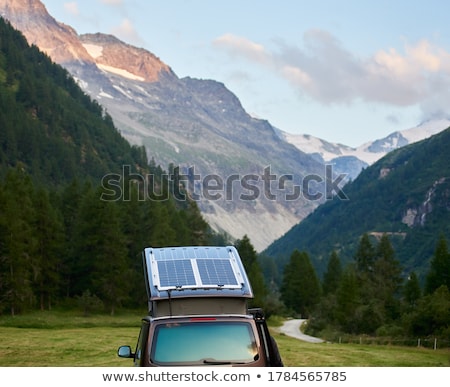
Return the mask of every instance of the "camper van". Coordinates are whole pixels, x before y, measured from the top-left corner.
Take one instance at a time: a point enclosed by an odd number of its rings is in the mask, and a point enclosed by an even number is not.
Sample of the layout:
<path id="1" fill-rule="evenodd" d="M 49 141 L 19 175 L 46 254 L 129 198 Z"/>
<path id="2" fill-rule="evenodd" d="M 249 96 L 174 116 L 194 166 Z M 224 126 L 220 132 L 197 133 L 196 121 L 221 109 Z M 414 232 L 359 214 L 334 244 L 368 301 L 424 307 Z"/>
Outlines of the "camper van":
<path id="1" fill-rule="evenodd" d="M 148 315 L 143 319 L 137 344 L 134 350 L 127 345 L 118 348 L 118 357 L 131 358 L 136 366 L 225 366 L 258 367 L 283 366 L 275 340 L 270 335 L 262 309 L 258 308 L 249 309 L 247 305 L 253 295 L 250 283 L 239 255 L 235 247 L 194 246 L 184 247 L 145 248 L 143 252 L 144 277 L 148 296 Z"/>

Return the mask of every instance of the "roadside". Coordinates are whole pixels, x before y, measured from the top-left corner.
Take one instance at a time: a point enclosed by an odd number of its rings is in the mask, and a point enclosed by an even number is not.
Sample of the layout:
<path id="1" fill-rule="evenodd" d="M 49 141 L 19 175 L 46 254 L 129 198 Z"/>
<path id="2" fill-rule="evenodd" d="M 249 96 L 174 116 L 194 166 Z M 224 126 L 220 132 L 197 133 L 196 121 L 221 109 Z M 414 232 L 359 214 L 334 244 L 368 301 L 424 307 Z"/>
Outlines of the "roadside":
<path id="1" fill-rule="evenodd" d="M 291 319 L 285 321 L 283 325 L 278 329 L 279 332 L 284 334 L 288 336 L 296 338 L 300 340 L 312 343 L 320 343 L 324 342 L 322 339 L 306 335 L 300 329 L 302 324 L 308 320 L 302 319 Z"/>

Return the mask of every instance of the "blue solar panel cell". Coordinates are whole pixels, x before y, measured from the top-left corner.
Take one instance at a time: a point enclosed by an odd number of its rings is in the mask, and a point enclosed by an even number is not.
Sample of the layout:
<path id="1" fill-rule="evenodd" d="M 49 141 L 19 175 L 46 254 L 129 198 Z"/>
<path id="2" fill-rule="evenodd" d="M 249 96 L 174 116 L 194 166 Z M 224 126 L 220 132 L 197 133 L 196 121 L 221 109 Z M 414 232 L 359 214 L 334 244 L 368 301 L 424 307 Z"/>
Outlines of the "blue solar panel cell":
<path id="1" fill-rule="evenodd" d="M 196 282 L 192 267 L 191 261 L 187 259 L 183 260 L 174 260 L 158 261 L 157 264 L 159 277 L 160 287 L 167 287 L 174 286 L 178 287 L 183 286 L 195 286 Z"/>
<path id="2" fill-rule="evenodd" d="M 231 265 L 230 260 L 224 259 L 197 259 L 196 261 L 201 279 L 201 282 L 205 285 L 217 285 L 221 286 L 228 285 L 238 285 L 235 274 Z"/>

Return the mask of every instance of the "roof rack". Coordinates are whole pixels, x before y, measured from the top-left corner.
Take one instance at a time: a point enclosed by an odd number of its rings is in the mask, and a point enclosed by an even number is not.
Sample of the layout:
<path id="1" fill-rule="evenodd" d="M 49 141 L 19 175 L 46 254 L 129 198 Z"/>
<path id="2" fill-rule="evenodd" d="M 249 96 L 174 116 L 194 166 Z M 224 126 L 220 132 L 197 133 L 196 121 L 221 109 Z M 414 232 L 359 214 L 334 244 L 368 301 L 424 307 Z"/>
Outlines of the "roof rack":
<path id="1" fill-rule="evenodd" d="M 203 298 L 220 297 L 245 299 L 253 298 L 252 290 L 240 257 L 235 247 L 231 246 L 187 246 L 183 247 L 145 248 L 143 254 L 144 272 L 150 310 L 155 310 L 157 302 L 169 299 L 171 309 L 174 299 L 182 298 Z M 231 305 L 236 305 L 236 301 L 230 301 L 226 311 L 231 313 L 234 309 L 245 310 Z M 208 305 L 211 307 L 211 300 Z"/>
<path id="2" fill-rule="evenodd" d="M 171 297 L 202 296 L 215 295 L 219 292 L 224 295 L 251 298 L 253 294 L 245 271 L 237 250 L 232 246 L 221 247 L 207 246 L 199 246 L 197 247 L 183 247 L 145 248 L 143 254 L 146 281 L 149 299 L 153 300 Z"/>

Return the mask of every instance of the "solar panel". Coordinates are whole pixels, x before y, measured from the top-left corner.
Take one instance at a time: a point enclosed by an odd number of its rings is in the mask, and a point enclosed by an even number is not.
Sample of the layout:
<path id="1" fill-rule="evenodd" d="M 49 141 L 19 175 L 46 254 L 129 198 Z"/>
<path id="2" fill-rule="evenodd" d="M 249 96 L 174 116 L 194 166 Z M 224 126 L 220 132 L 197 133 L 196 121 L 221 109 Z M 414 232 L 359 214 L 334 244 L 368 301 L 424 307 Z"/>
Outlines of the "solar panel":
<path id="1" fill-rule="evenodd" d="M 206 285 L 238 285 L 230 260 L 224 259 L 206 260 L 208 259 L 197 259 L 196 263 L 198 268 L 202 283 Z"/>
<path id="2" fill-rule="evenodd" d="M 201 289 L 213 291 L 234 291 L 239 290 L 241 296 L 251 296 L 251 288 L 237 251 L 234 247 L 175 247 L 171 248 L 148 248 L 144 250 L 144 263 L 146 270 L 147 283 L 149 294 L 153 299 L 167 296 L 167 290 L 174 296 L 182 294 L 174 294 L 173 291 L 184 291 L 185 296 Z"/>
<path id="3" fill-rule="evenodd" d="M 183 260 L 159 261 L 158 260 L 157 264 L 159 276 L 160 287 L 164 288 L 172 286 L 180 287 L 185 286 L 194 286 L 196 283 L 192 265 L 190 260 L 185 259 Z"/>

